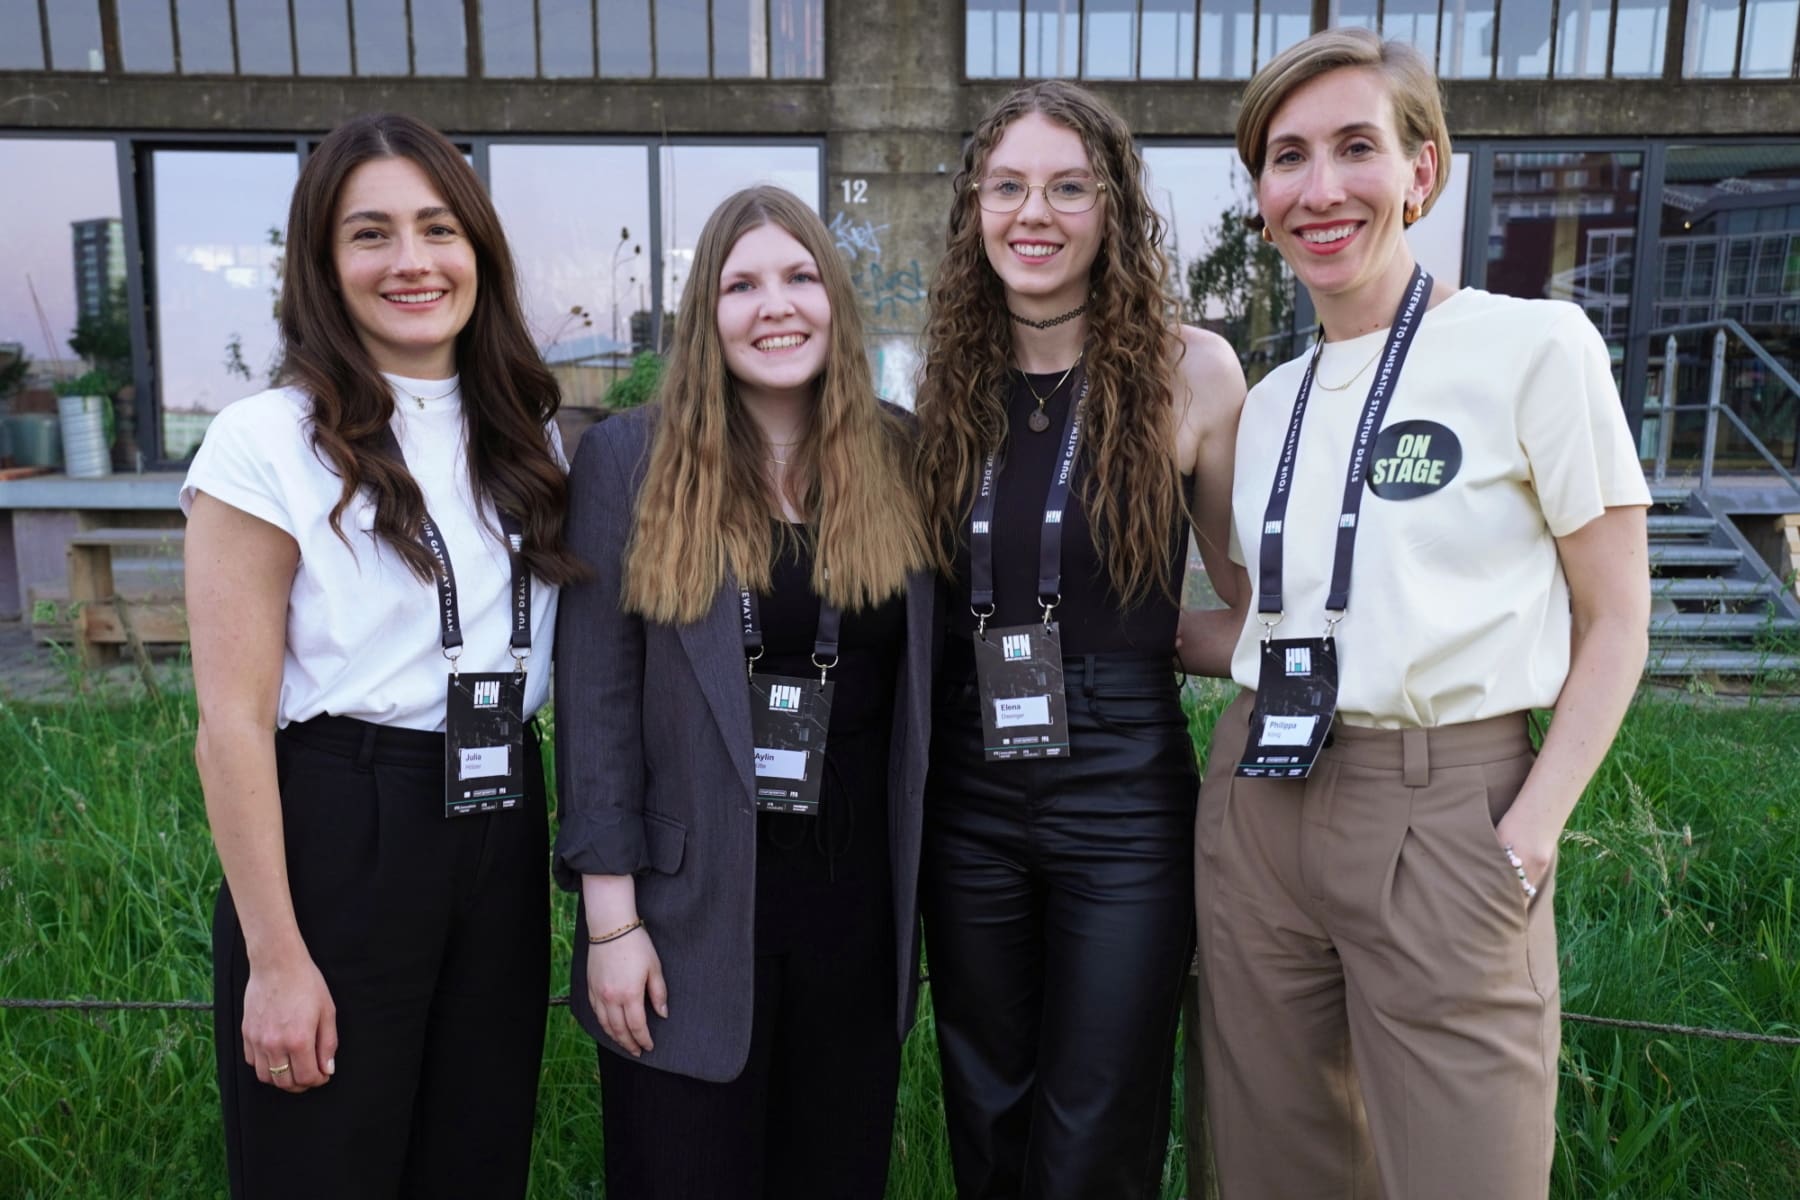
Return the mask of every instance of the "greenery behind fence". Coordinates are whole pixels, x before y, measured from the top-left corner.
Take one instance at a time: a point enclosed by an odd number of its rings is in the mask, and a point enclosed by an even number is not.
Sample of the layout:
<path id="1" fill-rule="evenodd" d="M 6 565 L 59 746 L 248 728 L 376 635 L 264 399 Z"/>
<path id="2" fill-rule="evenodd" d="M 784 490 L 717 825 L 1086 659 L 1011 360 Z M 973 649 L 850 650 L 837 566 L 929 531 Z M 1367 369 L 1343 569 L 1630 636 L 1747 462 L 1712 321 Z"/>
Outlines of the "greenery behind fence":
<path id="1" fill-rule="evenodd" d="M 1565 1007 L 1572 1011 L 1791 1034 L 1800 1028 L 1800 711 L 1764 704 L 1737 709 L 1646 701 L 1638 706 L 1564 840 L 1558 890 Z M 209 917 L 217 875 L 191 759 L 194 719 L 191 696 L 128 703 L 0 708 L 0 993 L 10 997 L 199 998 L 209 995 Z M 80 1013 L 0 1011 L 0 1196 L 28 1199 L 222 1195 L 223 1155 L 217 1121 L 209 1017 L 183 1012 Z M 1800 1049 L 1566 1026 L 1554 1195 L 1567 1200 L 1685 1198 L 1786 1200 L 1800 1194 Z M 532 1197 L 561 1200 L 602 1195 L 594 1049 L 563 1009 L 553 1009 L 540 1098 Z M 906 1051 L 890 1195 L 909 1199 L 951 1196 L 929 1007 Z M 1183 1196 L 1186 1174 L 1177 1121 L 1164 1195 Z M 1201 746 L 1224 693 L 1202 692 L 1194 711 Z M 545 992 L 562 990 L 566 961 L 559 947 Z M 567 946 L 570 905 L 558 903 L 558 947 Z"/>

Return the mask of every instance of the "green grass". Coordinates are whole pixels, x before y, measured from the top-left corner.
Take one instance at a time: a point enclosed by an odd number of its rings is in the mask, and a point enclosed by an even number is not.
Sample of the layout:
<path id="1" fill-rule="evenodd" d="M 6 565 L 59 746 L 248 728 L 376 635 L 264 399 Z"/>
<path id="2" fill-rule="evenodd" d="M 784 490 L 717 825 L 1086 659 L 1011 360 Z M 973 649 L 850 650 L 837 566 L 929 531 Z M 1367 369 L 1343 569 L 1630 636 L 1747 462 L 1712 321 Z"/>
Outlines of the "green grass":
<path id="1" fill-rule="evenodd" d="M 1574 1012 L 1800 1034 L 1800 711 L 1757 700 L 1737 706 L 1642 701 L 1572 824 L 1563 848 L 1558 892 L 1566 1008 Z M 202 998 L 209 994 L 208 919 L 217 877 L 191 761 L 194 714 L 190 697 L 105 704 L 91 699 L 53 707 L 0 705 L 0 757 L 7 786 L 0 794 L 0 994 L 17 997 Z M 0 1196 L 22 1199 L 221 1195 L 223 1173 L 207 1014 L 144 1012 L 83 1014 L 0 1010 Z M 1627 1032 L 1566 1025 L 1555 1193 L 1559 1198 L 1786 1200 L 1800 1194 L 1800 1050 Z M 532 1196 L 545 1200 L 600 1196 L 601 1156 L 593 1048 L 562 1009 L 553 1010 L 541 1092 Z M 951 1195 L 929 1008 L 906 1050 L 890 1195 L 937 1198 Z M 1224 693 L 1199 692 L 1195 725 L 1202 742 Z M 1172 1148 L 1165 1195 L 1181 1196 L 1187 1170 L 1178 1144 Z M 559 954 L 546 990 L 561 990 L 565 970 Z"/>

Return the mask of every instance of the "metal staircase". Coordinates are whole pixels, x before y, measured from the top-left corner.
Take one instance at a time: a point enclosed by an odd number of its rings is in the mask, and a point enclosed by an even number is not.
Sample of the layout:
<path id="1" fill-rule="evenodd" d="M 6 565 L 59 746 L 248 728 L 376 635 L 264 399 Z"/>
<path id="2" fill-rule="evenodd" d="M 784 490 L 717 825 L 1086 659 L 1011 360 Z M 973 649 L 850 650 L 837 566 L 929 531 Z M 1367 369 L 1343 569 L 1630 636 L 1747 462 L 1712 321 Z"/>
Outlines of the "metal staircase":
<path id="1" fill-rule="evenodd" d="M 1647 673 L 1659 677 L 1708 673 L 1750 675 L 1774 671 L 1800 671 L 1800 600 L 1767 566 L 1729 520 L 1713 512 L 1701 490 L 1654 486 L 1648 521 L 1653 610 Z"/>

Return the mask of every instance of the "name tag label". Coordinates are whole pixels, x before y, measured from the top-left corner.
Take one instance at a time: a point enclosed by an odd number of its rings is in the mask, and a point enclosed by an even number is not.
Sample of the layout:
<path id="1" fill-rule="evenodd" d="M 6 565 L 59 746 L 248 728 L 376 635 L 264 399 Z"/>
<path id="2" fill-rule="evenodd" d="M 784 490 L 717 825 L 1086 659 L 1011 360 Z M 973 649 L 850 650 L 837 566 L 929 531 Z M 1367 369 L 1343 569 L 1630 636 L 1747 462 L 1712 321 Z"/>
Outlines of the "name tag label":
<path id="1" fill-rule="evenodd" d="M 1070 751 L 1059 625 L 1036 622 L 1027 625 L 989 628 L 973 639 L 982 715 L 985 759 L 993 761 L 1069 756 Z"/>

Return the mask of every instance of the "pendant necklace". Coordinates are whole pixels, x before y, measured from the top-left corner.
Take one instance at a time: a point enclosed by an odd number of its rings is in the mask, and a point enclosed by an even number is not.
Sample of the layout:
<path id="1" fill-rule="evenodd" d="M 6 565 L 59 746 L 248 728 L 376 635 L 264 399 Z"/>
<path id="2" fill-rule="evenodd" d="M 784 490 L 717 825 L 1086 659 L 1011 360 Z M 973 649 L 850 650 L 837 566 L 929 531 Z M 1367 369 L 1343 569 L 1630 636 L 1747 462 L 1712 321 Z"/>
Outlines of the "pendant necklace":
<path id="1" fill-rule="evenodd" d="M 405 388 L 401 389 L 409 398 L 413 399 L 418 409 L 424 410 L 428 401 L 436 401 L 444 399 L 454 394 L 458 389 L 458 385 L 453 385 L 450 389 L 436 396 L 421 396 Z"/>
<path id="2" fill-rule="evenodd" d="M 1028 415 L 1027 426 L 1033 433 L 1041 433 L 1049 428 L 1050 420 L 1045 410 L 1048 400 L 1055 396 L 1069 378 L 1075 368 L 1080 365 L 1085 355 L 1085 344 L 1075 360 L 1063 373 L 1047 394 L 1040 395 L 1035 391 L 1028 373 L 1018 369 L 1028 391 L 1036 402 L 1036 408 Z"/>

